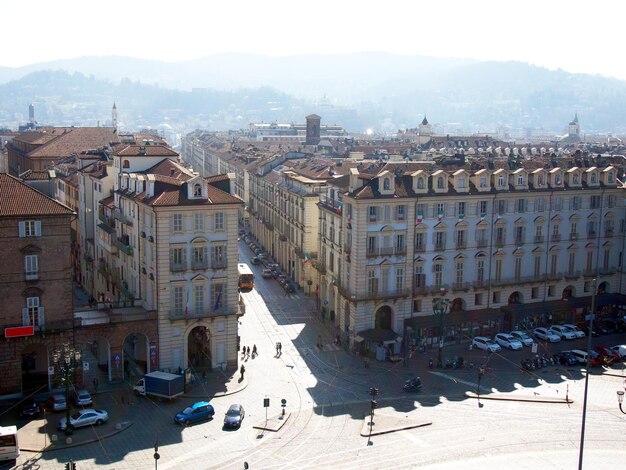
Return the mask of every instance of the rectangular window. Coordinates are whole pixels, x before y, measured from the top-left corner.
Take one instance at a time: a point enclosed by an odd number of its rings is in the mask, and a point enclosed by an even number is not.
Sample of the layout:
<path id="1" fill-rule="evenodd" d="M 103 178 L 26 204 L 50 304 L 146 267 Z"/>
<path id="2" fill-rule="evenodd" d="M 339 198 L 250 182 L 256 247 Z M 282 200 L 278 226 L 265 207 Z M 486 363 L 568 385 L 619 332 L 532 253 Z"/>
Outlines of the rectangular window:
<path id="1" fill-rule="evenodd" d="M 377 221 L 377 217 L 378 211 L 376 206 L 369 206 L 368 213 L 369 211 L 369 222 L 375 222 Z"/>
<path id="2" fill-rule="evenodd" d="M 225 268 L 226 266 L 227 260 L 226 245 L 220 244 L 213 244 L 211 248 L 211 260 L 213 268 Z"/>
<path id="3" fill-rule="evenodd" d="M 522 213 L 526 212 L 526 199 L 518 199 L 517 202 L 517 212 Z"/>
<path id="4" fill-rule="evenodd" d="M 458 187 L 459 189 L 463 189 L 466 188 L 466 179 L 463 177 L 459 177 L 458 182 Z"/>
<path id="5" fill-rule="evenodd" d="M 192 248 L 192 257 L 193 269 L 197 270 L 198 269 L 207 269 L 208 267 L 207 251 L 207 247 L 203 246 L 197 246 Z"/>
<path id="6" fill-rule="evenodd" d="M 531 297 L 532 299 L 536 299 L 539 298 L 539 287 L 532 287 L 531 290 Z"/>
<path id="7" fill-rule="evenodd" d="M 536 205 L 536 212 L 544 212 L 546 207 L 546 202 L 545 198 L 537 198 L 535 203 Z"/>
<path id="8" fill-rule="evenodd" d="M 421 218 L 423 219 L 425 211 L 425 205 L 423 204 L 417 204 L 416 207 L 416 212 L 417 218 Z"/>
<path id="9" fill-rule="evenodd" d="M 384 220 L 385 222 L 389 222 L 390 220 L 390 206 L 384 206 Z"/>
<path id="10" fill-rule="evenodd" d="M 425 232 L 416 232 L 415 235 L 415 251 L 425 251 L 426 236 Z"/>
<path id="11" fill-rule="evenodd" d="M 482 258 L 477 261 L 477 279 L 476 279 L 480 286 L 484 281 L 485 263 L 485 262 Z"/>
<path id="12" fill-rule="evenodd" d="M 194 285 L 194 310 L 197 315 L 201 315 L 205 311 L 204 298 L 204 285 Z"/>
<path id="13" fill-rule="evenodd" d="M 26 297 L 26 305 L 25 314 L 23 320 L 24 326 L 42 326 L 44 320 L 40 318 L 40 299 L 39 297 Z"/>
<path id="14" fill-rule="evenodd" d="M 437 212 L 436 216 L 439 218 L 443 218 L 445 215 L 445 203 L 437 203 L 436 208 L 436 212 Z"/>
<path id="15" fill-rule="evenodd" d="M 591 288 L 592 282 L 590 281 L 585 281 L 583 287 L 583 292 L 587 293 L 590 292 L 591 292 Z"/>
<path id="16" fill-rule="evenodd" d="M 496 230 L 496 244 L 499 245 L 504 245 L 505 243 L 505 231 L 504 227 L 497 227 Z"/>
<path id="17" fill-rule="evenodd" d="M 377 238 L 374 234 L 374 236 L 370 235 L 367 239 L 367 254 L 369 255 L 373 255 L 377 254 Z"/>
<path id="18" fill-rule="evenodd" d="M 571 206 L 572 210 L 580 210 L 581 208 L 581 197 L 579 196 L 573 196 L 571 202 Z"/>
<path id="19" fill-rule="evenodd" d="M 479 213 L 481 217 L 483 217 L 487 214 L 488 206 L 488 201 L 480 201 L 479 204 Z"/>
<path id="20" fill-rule="evenodd" d="M 39 266 L 38 265 L 38 255 L 25 255 L 25 274 L 27 280 L 31 280 L 38 279 Z"/>
<path id="21" fill-rule="evenodd" d="M 406 216 L 406 206 L 404 205 L 399 205 L 401 206 L 396 206 L 396 220 L 400 221 L 404 221 Z"/>
<path id="22" fill-rule="evenodd" d="M 215 282 L 212 287 L 211 308 L 214 313 L 217 312 L 223 311 L 227 304 L 226 299 L 226 282 Z"/>
<path id="23" fill-rule="evenodd" d="M 525 228 L 522 226 L 518 226 L 516 227 L 515 228 L 515 240 L 516 244 L 522 244 L 524 243 L 525 233 Z"/>
<path id="24" fill-rule="evenodd" d="M 552 297 L 556 296 L 556 286 L 554 285 L 549 285 L 548 288 L 548 297 Z"/>
<path id="25" fill-rule="evenodd" d="M 443 287 L 443 265 L 441 264 L 436 264 L 432 267 L 434 268 L 434 282 L 435 286 Z"/>
<path id="26" fill-rule="evenodd" d="M 615 205 L 615 195 L 608 195 L 607 198 L 607 207 L 609 208 L 613 208 Z"/>
<path id="27" fill-rule="evenodd" d="M 562 210 L 563 206 L 561 197 L 555 197 L 553 203 L 554 201 L 554 210 L 558 211 Z"/>
<path id="28" fill-rule="evenodd" d="M 194 216 L 194 231 L 199 232 L 204 231 L 204 214 L 202 213 L 195 213 Z"/>
<path id="29" fill-rule="evenodd" d="M 466 247 L 466 231 L 464 230 L 457 230 L 456 233 L 456 245 L 457 249 L 462 249 Z"/>
<path id="30" fill-rule="evenodd" d="M 601 197 L 598 195 L 594 195 L 590 197 L 590 209 L 595 209 L 600 208 L 601 202 Z"/>
<path id="31" fill-rule="evenodd" d="M 463 285 L 464 279 L 464 263 L 460 262 L 456 262 L 458 263 L 455 263 L 455 281 L 456 285 L 460 287 Z"/>
<path id="32" fill-rule="evenodd" d="M 29 220 L 19 222 L 18 226 L 19 230 L 19 237 L 37 237 L 41 236 L 41 221 Z"/>
<path id="33" fill-rule="evenodd" d="M 215 215 L 215 222 L 214 229 L 217 231 L 223 231 L 224 229 L 224 213 L 222 212 L 217 212 Z"/>
<path id="34" fill-rule="evenodd" d="M 368 273 L 368 294 L 371 295 L 376 295 L 378 292 L 378 277 L 377 279 L 376 274 L 375 270 L 369 270 Z"/>
<path id="35" fill-rule="evenodd" d="M 492 299 L 493 303 L 497 304 L 500 303 L 501 298 L 501 294 L 500 291 L 494 291 L 492 294 Z"/>
<path id="36" fill-rule="evenodd" d="M 534 275 L 535 278 L 539 278 L 541 274 L 541 256 L 535 256 L 534 259 L 534 265 L 533 269 Z"/>
<path id="37" fill-rule="evenodd" d="M 519 280 L 521 279 L 522 265 L 522 258 L 520 257 L 516 257 L 514 263 L 514 274 L 515 280 Z"/>
<path id="38" fill-rule="evenodd" d="M 463 218 L 466 214 L 466 203 L 464 202 L 459 202 L 457 205 L 457 215 L 459 218 Z"/>
<path id="39" fill-rule="evenodd" d="M 498 203 L 498 214 L 500 215 L 504 215 L 506 212 L 506 206 L 507 201 L 503 200 L 499 200 Z"/>
<path id="40" fill-rule="evenodd" d="M 588 236 L 591 237 L 595 237 L 596 235 L 596 222 L 594 221 L 589 221 L 587 225 L 588 229 Z"/>
<path id="41" fill-rule="evenodd" d="M 403 290 L 404 286 L 404 268 L 396 268 L 396 290 L 397 292 L 401 292 Z"/>
<path id="42" fill-rule="evenodd" d="M 495 259 L 495 273 L 494 278 L 496 281 L 500 281 L 502 277 L 502 261 L 501 259 L 497 259 L 496 261 Z"/>
<path id="43" fill-rule="evenodd" d="M 488 243 L 487 238 L 487 229 L 486 229 L 481 228 L 476 230 L 476 234 L 477 246 L 480 247 L 486 247 Z"/>
<path id="44" fill-rule="evenodd" d="M 588 251 L 586 254 L 586 266 L 585 268 L 587 272 L 591 272 L 593 269 L 593 253 L 592 251 Z"/>
<path id="45" fill-rule="evenodd" d="M 479 306 L 483 304 L 483 294 L 481 293 L 476 293 L 475 296 L 474 304 L 477 306 Z"/>
<path id="46" fill-rule="evenodd" d="M 172 216 L 173 218 L 172 228 L 174 232 L 182 232 L 183 230 L 183 218 L 182 214 L 175 214 Z"/>
<path id="47" fill-rule="evenodd" d="M 609 269 L 610 255 L 610 251 L 609 249 L 605 249 L 604 251 L 603 264 L 603 268 L 604 270 L 608 270 Z"/>
<path id="48" fill-rule="evenodd" d="M 445 249 L 445 232 L 439 231 L 434 233 L 435 237 L 435 238 L 434 242 L 436 251 L 437 250 L 441 250 Z"/>
<path id="49" fill-rule="evenodd" d="M 417 313 L 422 311 L 422 303 L 421 299 L 414 299 L 413 302 L 413 312 Z"/>
<path id="50" fill-rule="evenodd" d="M 420 289 L 425 287 L 425 275 L 423 272 L 423 266 L 421 265 L 416 265 L 415 268 L 414 286 L 416 289 Z"/>
<path id="51" fill-rule="evenodd" d="M 172 289 L 172 305 L 173 313 L 179 315 L 184 313 L 184 309 L 183 286 L 174 286 Z"/>
<path id="52" fill-rule="evenodd" d="M 568 256 L 568 271 L 569 273 L 573 273 L 575 270 L 575 260 L 576 256 L 575 252 L 570 252 Z"/>
<path id="53" fill-rule="evenodd" d="M 397 234 L 396 237 L 396 244 L 395 249 L 396 253 L 400 254 L 405 253 L 406 249 L 405 238 L 404 234 Z"/>
<path id="54" fill-rule="evenodd" d="M 551 276 L 555 276 L 557 272 L 557 266 L 558 258 L 557 254 L 552 253 L 550 260 L 550 274 Z"/>

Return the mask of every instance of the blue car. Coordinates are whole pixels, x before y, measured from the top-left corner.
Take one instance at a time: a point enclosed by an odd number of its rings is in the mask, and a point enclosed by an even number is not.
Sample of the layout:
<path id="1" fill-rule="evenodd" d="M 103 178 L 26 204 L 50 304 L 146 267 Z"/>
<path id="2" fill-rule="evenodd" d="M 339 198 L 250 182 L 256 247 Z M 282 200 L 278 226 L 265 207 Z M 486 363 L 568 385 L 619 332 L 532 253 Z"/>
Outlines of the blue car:
<path id="1" fill-rule="evenodd" d="M 176 414 L 174 419 L 176 423 L 187 425 L 198 421 L 212 419 L 215 412 L 213 406 L 209 403 L 204 401 L 202 402 L 198 402 L 186 408 L 182 411 Z"/>

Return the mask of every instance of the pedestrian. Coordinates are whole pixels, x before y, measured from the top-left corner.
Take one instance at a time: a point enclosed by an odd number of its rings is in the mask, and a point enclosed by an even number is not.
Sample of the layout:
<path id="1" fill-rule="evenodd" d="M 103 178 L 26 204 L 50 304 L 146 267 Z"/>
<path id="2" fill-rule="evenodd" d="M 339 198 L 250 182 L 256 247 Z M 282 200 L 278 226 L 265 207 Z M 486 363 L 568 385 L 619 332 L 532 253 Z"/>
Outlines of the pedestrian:
<path id="1" fill-rule="evenodd" d="M 253 350 L 252 351 L 253 357 L 256 357 L 258 354 L 257 348 L 255 343 L 253 346 Z"/>
<path id="2" fill-rule="evenodd" d="M 318 335 L 317 340 L 317 347 L 321 349 L 322 349 L 322 339 L 321 335 Z"/>
<path id="3" fill-rule="evenodd" d="M 278 341 L 276 344 L 276 353 L 278 356 L 280 348 L 279 346 L 280 344 Z"/>
<path id="4" fill-rule="evenodd" d="M 94 393 L 97 393 L 98 389 L 98 387 L 99 383 L 97 378 L 95 377 L 94 376 L 93 383 L 94 389 Z"/>
<path id="5" fill-rule="evenodd" d="M 245 357 L 246 355 L 246 348 L 244 345 L 242 348 L 242 357 Z"/>
<path id="6" fill-rule="evenodd" d="M 250 347 L 248 346 L 247 349 L 246 354 L 249 358 L 250 354 Z"/>
<path id="7" fill-rule="evenodd" d="M 369 368 L 370 358 L 367 356 L 365 356 L 364 361 L 364 366 L 365 368 Z"/>
<path id="8" fill-rule="evenodd" d="M 242 364 L 240 368 L 241 380 L 245 379 L 244 378 L 245 368 L 243 364 Z"/>
<path id="9" fill-rule="evenodd" d="M 278 344 L 278 350 L 279 354 L 282 354 L 282 344 L 280 341 Z"/>

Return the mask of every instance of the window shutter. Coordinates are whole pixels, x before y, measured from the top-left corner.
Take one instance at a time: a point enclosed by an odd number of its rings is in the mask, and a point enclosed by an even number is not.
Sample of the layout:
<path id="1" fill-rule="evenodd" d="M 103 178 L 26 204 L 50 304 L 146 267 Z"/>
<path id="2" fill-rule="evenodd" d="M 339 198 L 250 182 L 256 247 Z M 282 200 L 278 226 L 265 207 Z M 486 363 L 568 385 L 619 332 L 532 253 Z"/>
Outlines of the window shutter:
<path id="1" fill-rule="evenodd" d="M 39 307 L 38 310 L 38 324 L 41 329 L 43 329 L 45 326 L 45 320 L 44 309 L 43 307 Z"/>
<path id="2" fill-rule="evenodd" d="M 23 222 L 19 222 L 19 237 L 25 237 L 25 222 L 21 221 Z"/>
<path id="3" fill-rule="evenodd" d="M 30 320 L 28 310 L 28 308 L 23 308 L 22 311 L 22 322 L 23 326 L 29 326 L 30 324 Z"/>
<path id="4" fill-rule="evenodd" d="M 41 235 L 41 221 L 35 221 L 35 236 L 40 237 Z"/>

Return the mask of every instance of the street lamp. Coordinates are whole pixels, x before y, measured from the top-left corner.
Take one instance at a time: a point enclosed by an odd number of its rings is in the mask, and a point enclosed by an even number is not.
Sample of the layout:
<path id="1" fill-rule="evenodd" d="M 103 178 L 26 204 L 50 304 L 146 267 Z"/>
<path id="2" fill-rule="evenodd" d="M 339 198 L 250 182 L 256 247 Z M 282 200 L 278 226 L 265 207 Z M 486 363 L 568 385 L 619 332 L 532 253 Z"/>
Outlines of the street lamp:
<path id="1" fill-rule="evenodd" d="M 65 385 L 66 411 L 66 425 L 65 434 L 70 435 L 73 433 L 70 421 L 70 386 L 73 382 L 75 371 L 81 359 L 81 352 L 67 342 L 52 352 L 52 360 L 55 365 L 56 374 L 62 385 Z"/>
<path id="2" fill-rule="evenodd" d="M 447 313 L 449 305 L 449 299 L 443 297 L 446 292 L 443 286 L 440 290 L 441 296 L 432 299 L 433 309 L 433 314 L 439 317 L 439 332 L 440 336 L 439 343 L 438 355 L 437 368 L 443 368 L 442 352 L 444 340 L 444 315 Z"/>
<path id="3" fill-rule="evenodd" d="M 626 414 L 626 411 L 623 410 L 622 405 L 624 398 L 625 392 L 620 390 L 618 390 L 617 393 L 618 403 L 620 411 L 624 414 Z"/>

